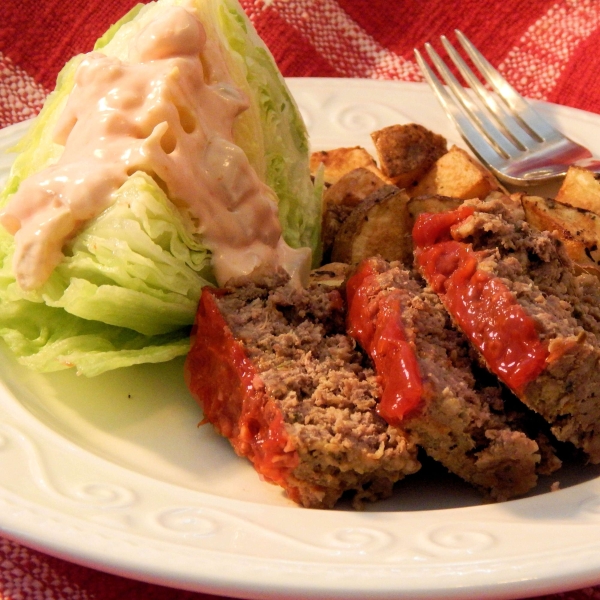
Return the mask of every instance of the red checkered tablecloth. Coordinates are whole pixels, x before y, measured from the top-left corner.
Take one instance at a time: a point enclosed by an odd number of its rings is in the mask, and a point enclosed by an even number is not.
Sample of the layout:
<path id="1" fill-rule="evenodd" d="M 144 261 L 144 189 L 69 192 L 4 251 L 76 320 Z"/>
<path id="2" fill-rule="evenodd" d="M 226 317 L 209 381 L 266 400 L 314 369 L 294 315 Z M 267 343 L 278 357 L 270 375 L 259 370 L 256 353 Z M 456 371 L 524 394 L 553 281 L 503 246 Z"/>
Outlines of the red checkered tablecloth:
<path id="1" fill-rule="evenodd" d="M 241 0 L 244 7 L 286 76 L 343 77 L 421 81 L 421 77 L 413 57 L 413 49 L 452 31 L 460 28 L 525 96 L 600 113 L 600 0 L 415 0 Z M 34 116 L 53 87 L 58 70 L 72 55 L 90 50 L 96 38 L 133 5 L 136 0 L 0 0 L 0 128 Z M 82 600 L 153 599 L 200 600 L 210 598 L 206 595 L 169 589 L 109 575 L 40 553 L 0 536 L 0 600 Z M 544 598 L 571 600 L 600 600 L 600 586 Z"/>

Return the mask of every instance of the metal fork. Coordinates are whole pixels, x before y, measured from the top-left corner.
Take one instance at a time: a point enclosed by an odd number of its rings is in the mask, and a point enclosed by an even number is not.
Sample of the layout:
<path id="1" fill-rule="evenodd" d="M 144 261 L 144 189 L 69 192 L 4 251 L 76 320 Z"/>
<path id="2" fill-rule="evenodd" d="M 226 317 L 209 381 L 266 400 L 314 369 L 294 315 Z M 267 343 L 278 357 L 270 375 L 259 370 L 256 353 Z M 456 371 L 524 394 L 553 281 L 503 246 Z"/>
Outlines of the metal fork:
<path id="1" fill-rule="evenodd" d="M 417 49 L 415 53 L 418 65 L 444 109 L 468 145 L 499 179 L 509 184 L 520 186 L 545 183 L 563 177 L 569 166 L 575 164 L 600 173 L 600 161 L 594 159 L 590 151 L 569 139 L 539 115 L 523 97 L 517 93 L 466 37 L 461 31 L 455 30 L 456 36 L 467 55 L 479 71 L 482 79 L 495 93 L 489 91 L 482 83 L 445 36 L 441 36 L 441 42 L 449 57 L 471 88 L 473 93 L 468 93 L 429 43 L 425 44 L 425 49 L 447 87 L 443 85 Z"/>

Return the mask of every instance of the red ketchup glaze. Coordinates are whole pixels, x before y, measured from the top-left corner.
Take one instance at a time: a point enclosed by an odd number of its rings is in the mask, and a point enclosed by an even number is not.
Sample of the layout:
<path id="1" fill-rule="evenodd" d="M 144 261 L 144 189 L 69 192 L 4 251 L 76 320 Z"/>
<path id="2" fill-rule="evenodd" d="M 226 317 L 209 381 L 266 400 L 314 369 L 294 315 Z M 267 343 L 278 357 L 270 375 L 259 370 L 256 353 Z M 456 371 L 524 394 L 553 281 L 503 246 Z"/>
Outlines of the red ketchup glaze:
<path id="1" fill-rule="evenodd" d="M 377 300 L 373 297 L 379 290 L 375 283 L 376 272 L 371 262 L 365 260 L 348 282 L 346 287 L 348 307 L 347 324 L 347 331 L 365 350 L 373 360 L 382 388 L 382 396 L 377 408 L 378 414 L 390 424 L 398 425 L 405 415 L 420 405 L 423 392 L 422 380 L 417 359 L 412 347 L 407 340 L 401 317 L 401 291 L 396 290 Z"/>
<path id="2" fill-rule="evenodd" d="M 478 268 L 478 255 L 469 244 L 452 239 L 452 229 L 473 213 L 471 207 L 462 207 L 455 211 L 437 214 L 425 214 L 418 217 L 413 230 L 413 238 L 416 248 L 416 259 L 421 271 L 433 289 L 439 294 L 442 301 L 463 332 L 481 352 L 489 368 L 516 393 L 520 392 L 543 371 L 549 355 L 547 345 L 540 340 L 534 321 L 517 302 L 515 297 L 500 279 Z"/>
<path id="3" fill-rule="evenodd" d="M 222 292 L 205 288 L 201 297 L 192 336 L 192 345 L 185 364 L 185 375 L 188 388 L 204 410 L 204 422 L 211 422 L 218 431 L 229 439 L 238 455 L 249 457 L 256 469 L 264 478 L 285 488 L 292 499 L 297 500 L 295 490 L 290 488 L 288 478 L 299 462 L 299 458 L 285 430 L 282 413 L 266 391 L 260 375 L 247 355 L 241 343 L 235 339 L 219 309 L 215 299 Z"/>

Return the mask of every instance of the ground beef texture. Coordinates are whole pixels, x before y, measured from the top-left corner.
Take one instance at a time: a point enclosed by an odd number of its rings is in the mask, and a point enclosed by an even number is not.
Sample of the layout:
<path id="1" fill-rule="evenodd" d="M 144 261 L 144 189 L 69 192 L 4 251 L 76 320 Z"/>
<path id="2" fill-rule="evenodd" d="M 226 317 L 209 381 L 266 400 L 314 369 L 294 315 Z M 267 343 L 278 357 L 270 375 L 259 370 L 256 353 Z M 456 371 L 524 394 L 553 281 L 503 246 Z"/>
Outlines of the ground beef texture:
<path id="1" fill-rule="evenodd" d="M 489 295 L 485 311 L 471 307 L 473 313 L 483 319 L 494 311 L 504 312 L 501 302 L 520 314 L 515 326 L 508 320 L 501 327 L 490 320 L 482 334 L 489 340 L 512 330 L 524 331 L 528 327 L 529 351 L 513 351 L 512 363 L 522 365 L 524 376 L 511 378 L 510 370 L 495 366 L 484 346 L 463 323 L 451 299 L 450 287 L 439 276 L 441 267 L 432 270 L 421 256 L 429 250 L 417 240 L 416 256 L 421 272 L 436 291 L 455 322 L 470 339 L 478 353 L 479 360 L 509 386 L 522 402 L 542 416 L 550 425 L 552 431 L 558 440 L 571 443 L 586 453 L 592 463 L 600 463 L 600 282 L 589 275 L 578 272 L 559 240 L 552 232 L 534 230 L 526 221 L 518 198 L 496 193 L 484 200 L 470 200 L 463 205 L 461 218 L 445 231 L 446 239 L 460 244 L 476 261 L 475 277 L 485 277 L 496 283 L 502 294 Z"/>
<path id="2" fill-rule="evenodd" d="M 538 443 L 507 420 L 498 385 L 485 387 L 479 386 L 472 371 L 468 341 L 453 325 L 437 295 L 427 288 L 400 265 L 373 258 L 362 263 L 348 283 L 349 331 L 357 332 L 355 319 L 370 320 L 376 323 L 374 331 L 382 331 L 384 336 L 390 336 L 390 322 L 399 322 L 405 342 L 409 345 L 416 359 L 421 388 L 417 404 L 402 408 L 402 398 L 396 402 L 395 409 L 401 408 L 394 419 L 394 411 L 385 410 L 386 419 L 403 427 L 415 442 L 421 446 L 429 456 L 494 500 L 503 500 L 524 494 L 535 486 L 542 461 Z M 386 385 L 391 385 L 387 371 L 400 371 L 400 361 L 377 360 L 377 356 L 388 352 L 384 345 L 366 343 L 372 353 L 386 393 Z M 364 338 L 365 324 L 359 322 L 357 339 Z M 359 301 L 363 305 L 361 314 L 354 310 Z M 395 298 L 396 302 L 390 305 L 389 298 Z M 561 463 L 554 460 L 554 469 Z"/>
<path id="3" fill-rule="evenodd" d="M 238 455 L 248 458 L 263 478 L 282 487 L 291 499 L 307 508 L 332 508 L 345 493 L 350 496 L 355 507 L 361 507 L 364 502 L 389 496 L 395 483 L 420 468 L 416 446 L 400 428 L 388 424 L 376 412 L 381 388 L 366 356 L 344 330 L 345 305 L 339 292 L 319 284 L 302 289 L 293 287 L 283 273 L 242 281 L 224 290 L 203 290 L 185 370 L 187 385 L 204 410 L 204 419 L 229 440 Z"/>

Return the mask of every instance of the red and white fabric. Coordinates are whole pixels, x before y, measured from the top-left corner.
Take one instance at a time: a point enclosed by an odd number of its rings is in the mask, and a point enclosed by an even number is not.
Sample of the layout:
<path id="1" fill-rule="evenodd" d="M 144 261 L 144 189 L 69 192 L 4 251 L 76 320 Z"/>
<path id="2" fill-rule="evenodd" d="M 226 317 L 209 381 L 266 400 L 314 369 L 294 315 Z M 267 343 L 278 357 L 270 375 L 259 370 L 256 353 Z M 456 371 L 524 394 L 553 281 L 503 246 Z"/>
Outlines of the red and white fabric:
<path id="1" fill-rule="evenodd" d="M 530 97 L 600 113 L 600 0 L 413 0 L 240 0 L 286 76 L 369 78 L 421 81 L 412 50 L 458 28 L 465 32 L 521 93 Z M 110 25 L 135 4 L 133 0 L 0 0 L 0 128 L 34 116 L 53 87 L 57 73 L 72 55 L 90 50 L 94 42 Z M 0 537 L 0 600 L 96 600 L 139 599 L 207 600 L 214 597 L 146 584 L 106 574 L 51 557 Z M 547 600 L 600 600 L 600 586 L 543 598 Z"/>

